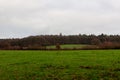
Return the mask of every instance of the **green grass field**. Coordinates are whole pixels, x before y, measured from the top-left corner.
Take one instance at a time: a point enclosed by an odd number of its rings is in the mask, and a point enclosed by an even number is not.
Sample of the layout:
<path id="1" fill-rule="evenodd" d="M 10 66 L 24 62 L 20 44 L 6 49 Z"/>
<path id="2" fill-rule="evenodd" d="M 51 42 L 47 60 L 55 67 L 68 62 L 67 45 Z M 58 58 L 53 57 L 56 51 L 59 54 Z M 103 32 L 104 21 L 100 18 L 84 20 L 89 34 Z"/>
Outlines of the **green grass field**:
<path id="1" fill-rule="evenodd" d="M 91 45 L 79 44 L 67 44 L 63 45 L 60 45 L 62 49 L 67 48 L 72 48 L 70 49 L 75 48 L 82 48 L 86 46 L 90 46 Z M 54 45 L 52 46 L 47 46 L 47 48 L 56 48 L 56 46 Z"/>
<path id="2" fill-rule="evenodd" d="M 0 80 L 120 80 L 120 50 L 80 50 L 78 51 L 0 51 Z"/>

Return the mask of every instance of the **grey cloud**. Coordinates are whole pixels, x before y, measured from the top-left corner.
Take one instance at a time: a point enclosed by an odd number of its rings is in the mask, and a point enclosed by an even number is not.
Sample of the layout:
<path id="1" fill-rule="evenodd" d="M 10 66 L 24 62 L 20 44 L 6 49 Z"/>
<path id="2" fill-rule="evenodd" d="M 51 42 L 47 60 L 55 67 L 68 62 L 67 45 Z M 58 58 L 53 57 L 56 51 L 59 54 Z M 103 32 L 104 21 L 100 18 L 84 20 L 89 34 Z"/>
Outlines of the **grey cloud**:
<path id="1" fill-rule="evenodd" d="M 57 34 L 62 32 L 64 34 L 77 34 L 81 33 L 92 34 L 98 34 L 102 33 L 111 34 L 120 34 L 119 30 L 120 22 L 119 24 L 120 18 L 120 1 L 118 0 L 0 0 L 0 37 L 22 37 L 31 35 L 48 34 Z"/>

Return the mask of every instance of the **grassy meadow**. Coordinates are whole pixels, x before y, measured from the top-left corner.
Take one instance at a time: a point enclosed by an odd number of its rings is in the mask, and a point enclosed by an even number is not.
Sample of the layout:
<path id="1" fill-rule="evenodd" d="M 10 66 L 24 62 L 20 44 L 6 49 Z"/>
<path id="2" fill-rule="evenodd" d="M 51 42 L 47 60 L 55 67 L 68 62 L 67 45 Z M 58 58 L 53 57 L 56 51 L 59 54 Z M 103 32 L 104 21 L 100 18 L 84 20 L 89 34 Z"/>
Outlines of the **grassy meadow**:
<path id="1" fill-rule="evenodd" d="M 120 50 L 87 50 L 69 51 L 14 51 L 10 50 L 12 51 L 0 51 L 0 80 L 120 80 Z"/>
<path id="2" fill-rule="evenodd" d="M 87 46 L 91 46 L 91 45 L 79 44 L 63 44 L 65 45 L 60 45 L 62 49 L 67 48 L 71 49 L 76 48 L 82 48 Z M 52 46 L 47 46 L 48 49 L 51 48 L 55 49 L 57 47 L 54 45 Z"/>

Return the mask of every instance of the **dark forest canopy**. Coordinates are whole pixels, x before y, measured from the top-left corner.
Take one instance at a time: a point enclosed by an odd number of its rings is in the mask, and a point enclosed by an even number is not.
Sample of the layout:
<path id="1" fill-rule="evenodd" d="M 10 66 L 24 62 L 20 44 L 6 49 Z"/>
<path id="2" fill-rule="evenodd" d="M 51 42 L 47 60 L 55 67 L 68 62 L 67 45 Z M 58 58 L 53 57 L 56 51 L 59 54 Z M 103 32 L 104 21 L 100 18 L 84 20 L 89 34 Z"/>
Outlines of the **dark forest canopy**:
<path id="1" fill-rule="evenodd" d="M 37 49 L 41 48 L 45 48 L 47 46 L 59 44 L 61 45 L 64 44 L 85 44 L 92 45 L 96 45 L 104 47 L 106 46 L 110 47 L 113 46 L 111 47 L 115 46 L 115 48 L 116 48 L 120 47 L 120 35 L 108 35 L 104 34 L 98 35 L 92 35 L 94 34 L 90 35 L 83 34 L 75 35 L 65 35 L 59 34 L 61 35 L 45 35 L 31 36 L 19 39 L 20 38 L 12 39 L 0 39 L 0 49 L 16 49 L 31 48 L 35 48 L 33 49 L 39 48 Z"/>

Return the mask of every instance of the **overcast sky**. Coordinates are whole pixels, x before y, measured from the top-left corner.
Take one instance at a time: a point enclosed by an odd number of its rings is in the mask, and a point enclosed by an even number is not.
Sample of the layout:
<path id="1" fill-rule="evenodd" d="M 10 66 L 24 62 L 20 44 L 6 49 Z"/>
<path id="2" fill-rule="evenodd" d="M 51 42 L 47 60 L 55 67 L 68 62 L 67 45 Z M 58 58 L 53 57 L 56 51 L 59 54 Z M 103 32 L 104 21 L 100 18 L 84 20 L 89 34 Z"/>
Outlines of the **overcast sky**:
<path id="1" fill-rule="evenodd" d="M 32 35 L 51 34 L 57 34 L 62 33 L 66 35 L 71 34 L 80 34 L 78 33 L 85 34 L 99 34 L 103 33 L 108 34 L 120 34 L 120 0 L 0 0 L 0 38 L 4 38 L 23 37 Z"/>

